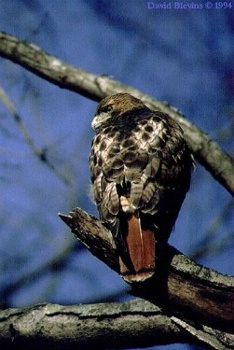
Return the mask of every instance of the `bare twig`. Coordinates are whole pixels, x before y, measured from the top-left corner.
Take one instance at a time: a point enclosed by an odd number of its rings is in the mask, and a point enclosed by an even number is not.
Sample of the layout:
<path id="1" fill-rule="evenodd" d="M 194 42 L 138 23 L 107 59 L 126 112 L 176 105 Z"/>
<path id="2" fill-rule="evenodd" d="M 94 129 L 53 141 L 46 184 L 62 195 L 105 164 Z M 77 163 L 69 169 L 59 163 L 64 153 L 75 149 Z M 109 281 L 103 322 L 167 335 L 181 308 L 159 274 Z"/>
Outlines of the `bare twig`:
<path id="1" fill-rule="evenodd" d="M 224 249 L 227 245 L 230 249 L 233 245 L 233 232 L 229 234 L 230 235 L 219 239 L 219 241 L 215 243 L 213 242 L 217 236 L 219 231 L 220 226 L 227 220 L 230 215 L 232 215 L 234 204 L 232 197 L 225 203 L 222 209 L 218 215 L 213 219 L 208 228 L 204 233 L 202 239 L 193 247 L 193 251 L 191 252 L 190 257 L 195 260 L 201 259 L 203 256 L 207 256 L 211 254 L 211 253 L 215 253 L 222 252 L 222 248 Z"/>
<path id="2" fill-rule="evenodd" d="M 58 170 L 49 160 L 47 156 L 47 152 L 46 148 L 42 149 L 39 148 L 35 143 L 29 132 L 26 127 L 21 116 L 17 111 L 13 103 L 8 97 L 5 92 L 1 87 L 0 89 L 0 100 L 1 98 L 3 104 L 7 107 L 14 119 L 14 120 L 17 124 L 26 142 L 36 157 L 44 164 L 48 167 L 67 185 L 71 184 L 70 183 L 67 177 Z"/>
<path id="3" fill-rule="evenodd" d="M 8 283 L 1 287 L 0 292 L 0 308 L 8 307 L 9 299 L 16 290 L 21 288 L 23 285 L 43 276 L 47 272 L 62 266 L 66 261 L 70 255 L 70 253 L 74 250 L 75 244 L 74 240 L 70 240 L 68 239 L 62 246 L 60 250 L 59 250 L 53 255 L 41 262 L 38 266 L 24 272 L 17 276 L 17 278 L 9 280 Z"/>

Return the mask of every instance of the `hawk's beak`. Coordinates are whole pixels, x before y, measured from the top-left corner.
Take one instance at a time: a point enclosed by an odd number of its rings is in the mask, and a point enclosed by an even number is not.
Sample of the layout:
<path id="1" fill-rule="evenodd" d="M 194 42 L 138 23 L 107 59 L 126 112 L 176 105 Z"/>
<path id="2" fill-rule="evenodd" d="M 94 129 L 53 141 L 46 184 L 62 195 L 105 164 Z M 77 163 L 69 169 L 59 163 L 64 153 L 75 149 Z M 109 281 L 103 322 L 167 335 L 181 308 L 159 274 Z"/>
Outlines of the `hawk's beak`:
<path id="1" fill-rule="evenodd" d="M 111 118 L 111 114 L 107 112 L 103 112 L 99 114 L 94 116 L 93 121 L 92 119 L 91 128 L 92 126 L 93 130 L 95 130 L 99 129 L 103 124 Z"/>

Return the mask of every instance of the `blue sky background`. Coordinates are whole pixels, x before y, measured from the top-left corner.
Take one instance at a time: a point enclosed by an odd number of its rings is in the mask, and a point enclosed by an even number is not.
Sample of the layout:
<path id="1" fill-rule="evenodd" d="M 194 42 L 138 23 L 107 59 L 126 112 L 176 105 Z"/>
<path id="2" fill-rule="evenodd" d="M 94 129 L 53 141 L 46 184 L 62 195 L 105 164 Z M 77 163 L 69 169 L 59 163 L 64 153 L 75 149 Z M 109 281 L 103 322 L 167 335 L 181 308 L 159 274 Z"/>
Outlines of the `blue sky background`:
<path id="1" fill-rule="evenodd" d="M 88 157 L 93 133 L 90 124 L 97 104 L 75 93 L 58 88 L 5 59 L 0 58 L 0 85 L 21 116 L 32 138 L 39 148 L 46 148 L 49 160 L 69 181 L 69 185 L 65 184 L 58 175 L 37 159 L 27 144 L 19 128 L 6 106 L 0 100 L 0 189 L 1 193 L 0 210 L 0 294 L 4 307 L 19 307 L 32 305 L 44 301 L 64 304 L 126 300 L 128 287 L 119 276 L 91 255 L 73 236 L 57 216 L 58 212 L 66 213 L 77 205 L 94 215 L 98 215 L 89 195 L 89 178 Z M 233 9 L 207 9 L 204 4 L 202 9 L 175 9 L 175 2 L 170 2 L 171 9 L 149 9 L 148 1 L 138 0 L 99 1 L 91 0 L 33 0 L 29 1 L 0 0 L 0 30 L 40 46 L 44 50 L 68 63 L 95 74 L 105 74 L 161 100 L 165 100 L 183 112 L 187 118 L 205 131 L 228 152 L 233 154 L 233 71 L 233 48 L 231 44 L 233 33 Z M 201 248 L 205 248 L 205 255 L 196 256 L 196 261 L 224 273 L 233 274 L 233 205 L 230 194 L 213 179 L 199 164 L 192 177 L 192 184 L 169 242 L 191 258 Z M 187 349 L 186 345 L 173 345 L 161 349 Z M 183 5 L 191 2 L 181 1 Z"/>

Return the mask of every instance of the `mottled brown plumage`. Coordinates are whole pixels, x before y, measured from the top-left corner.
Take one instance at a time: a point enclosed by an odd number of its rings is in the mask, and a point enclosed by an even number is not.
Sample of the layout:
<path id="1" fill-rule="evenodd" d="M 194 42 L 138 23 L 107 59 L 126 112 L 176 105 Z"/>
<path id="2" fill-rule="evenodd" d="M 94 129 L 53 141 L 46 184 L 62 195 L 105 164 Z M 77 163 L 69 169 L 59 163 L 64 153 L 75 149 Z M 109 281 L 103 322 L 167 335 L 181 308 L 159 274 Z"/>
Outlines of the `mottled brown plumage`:
<path id="1" fill-rule="evenodd" d="M 184 139 L 182 130 L 176 122 L 166 114 L 150 110 L 138 99 L 126 93 L 120 93 L 105 98 L 100 102 L 93 120 L 92 125 L 96 132 L 91 148 L 90 161 L 91 178 L 94 198 L 97 204 L 101 219 L 109 225 L 116 243 L 120 258 L 120 268 L 123 278 L 128 282 L 143 281 L 153 275 L 155 268 L 155 257 L 158 245 L 167 242 L 186 194 L 189 188 L 192 159 Z"/>

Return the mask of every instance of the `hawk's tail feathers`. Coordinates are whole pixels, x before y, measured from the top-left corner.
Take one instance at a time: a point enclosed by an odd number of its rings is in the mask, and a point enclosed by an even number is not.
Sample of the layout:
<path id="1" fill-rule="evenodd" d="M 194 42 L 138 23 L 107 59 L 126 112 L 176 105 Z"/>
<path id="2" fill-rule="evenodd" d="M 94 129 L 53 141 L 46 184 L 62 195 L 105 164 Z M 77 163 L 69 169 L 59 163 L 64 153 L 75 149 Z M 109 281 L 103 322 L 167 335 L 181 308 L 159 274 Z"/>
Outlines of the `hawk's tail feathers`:
<path id="1" fill-rule="evenodd" d="M 153 231 L 148 229 L 142 229 L 140 219 L 137 214 L 133 214 L 127 218 L 128 223 L 128 227 L 127 234 L 125 239 L 130 263 L 124 262 L 122 258 L 119 258 L 120 268 L 120 272 L 124 280 L 129 283 L 138 282 L 142 282 L 149 278 L 154 274 L 155 266 L 155 236 Z"/>

